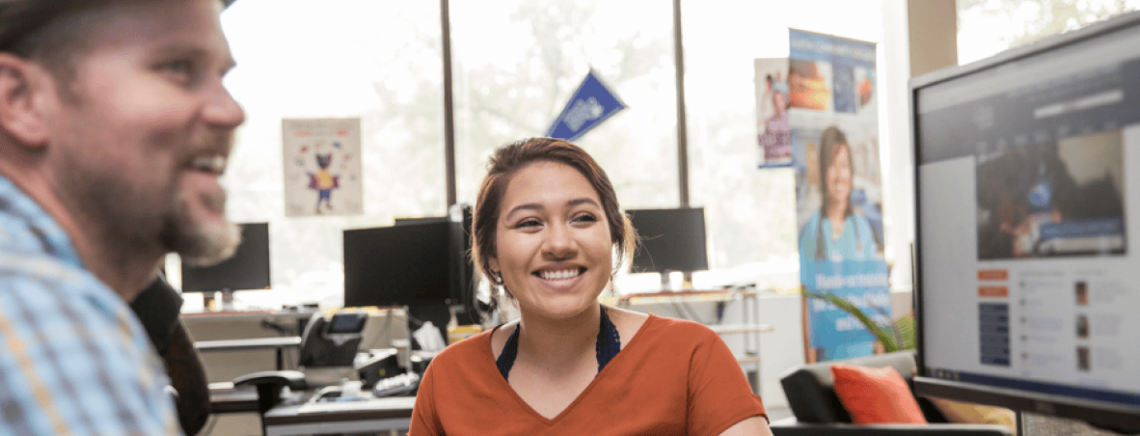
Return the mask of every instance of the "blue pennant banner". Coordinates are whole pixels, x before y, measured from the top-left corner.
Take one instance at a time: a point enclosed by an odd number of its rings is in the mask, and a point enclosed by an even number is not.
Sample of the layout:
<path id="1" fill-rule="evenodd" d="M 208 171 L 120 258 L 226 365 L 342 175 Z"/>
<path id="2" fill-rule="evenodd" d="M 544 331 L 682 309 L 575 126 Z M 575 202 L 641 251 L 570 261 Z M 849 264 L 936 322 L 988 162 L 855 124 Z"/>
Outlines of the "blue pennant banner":
<path id="1" fill-rule="evenodd" d="M 581 136 L 626 107 L 619 97 L 603 84 L 591 70 L 561 113 L 554 121 L 546 133 L 547 137 L 557 138 L 573 141 Z"/>

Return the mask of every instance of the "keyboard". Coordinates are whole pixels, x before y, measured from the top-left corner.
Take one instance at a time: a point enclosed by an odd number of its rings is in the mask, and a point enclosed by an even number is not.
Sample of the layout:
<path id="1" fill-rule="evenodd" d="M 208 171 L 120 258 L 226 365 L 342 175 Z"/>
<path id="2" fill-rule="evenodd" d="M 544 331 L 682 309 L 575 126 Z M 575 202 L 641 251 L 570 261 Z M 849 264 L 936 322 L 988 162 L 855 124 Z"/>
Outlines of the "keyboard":
<path id="1" fill-rule="evenodd" d="M 404 373 L 377 381 L 372 391 L 374 397 L 410 396 L 414 396 L 418 388 L 420 380 L 420 376 L 414 373 Z"/>

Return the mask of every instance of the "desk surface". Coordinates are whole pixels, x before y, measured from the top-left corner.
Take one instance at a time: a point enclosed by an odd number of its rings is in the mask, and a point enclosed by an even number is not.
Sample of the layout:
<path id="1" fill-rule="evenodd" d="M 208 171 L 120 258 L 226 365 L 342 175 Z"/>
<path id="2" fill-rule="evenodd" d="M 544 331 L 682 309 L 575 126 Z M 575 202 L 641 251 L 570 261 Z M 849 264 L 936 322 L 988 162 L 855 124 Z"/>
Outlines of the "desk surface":
<path id="1" fill-rule="evenodd" d="M 193 344 L 198 351 L 240 351 L 285 348 L 295 348 L 300 346 L 302 338 L 295 336 L 281 337 L 261 338 L 229 340 L 197 341 Z"/>
<path id="2" fill-rule="evenodd" d="M 211 383 L 209 387 L 210 391 L 211 413 L 216 414 L 258 412 L 258 395 L 256 389 L 252 386 L 246 386 L 235 389 L 232 383 L 226 382 L 224 383 Z"/>
<path id="3" fill-rule="evenodd" d="M 308 434 L 331 434 L 361 432 L 374 432 L 395 429 L 408 429 L 416 397 L 387 397 L 364 400 L 282 405 L 276 406 L 265 414 L 263 419 L 267 436 L 282 436 Z"/>

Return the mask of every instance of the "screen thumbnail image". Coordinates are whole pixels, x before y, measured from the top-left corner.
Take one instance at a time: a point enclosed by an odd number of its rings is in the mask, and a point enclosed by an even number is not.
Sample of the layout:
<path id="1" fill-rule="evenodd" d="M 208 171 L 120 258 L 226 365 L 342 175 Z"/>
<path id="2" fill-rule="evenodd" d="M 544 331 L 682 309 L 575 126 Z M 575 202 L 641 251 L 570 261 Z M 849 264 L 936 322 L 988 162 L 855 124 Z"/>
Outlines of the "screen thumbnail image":
<path id="1" fill-rule="evenodd" d="M 1089 295 L 1088 286 L 1087 282 L 1083 281 L 1078 281 L 1075 286 L 1076 304 L 1080 306 L 1087 306 L 1089 302 Z"/>
<path id="2" fill-rule="evenodd" d="M 1085 339 L 1089 338 L 1089 322 L 1088 318 L 1086 314 L 1078 314 L 1076 321 L 1076 334 L 1078 338 Z"/>
<path id="3" fill-rule="evenodd" d="M 1077 354 L 1077 359 L 1078 369 L 1082 371 L 1089 371 L 1090 367 L 1090 352 L 1088 347 L 1080 346 L 1076 348 Z"/>
<path id="4" fill-rule="evenodd" d="M 1119 130 L 1031 145 L 1023 145 L 980 151 L 976 174 L 976 198 L 978 210 L 978 259 L 983 260 L 1072 256 L 1125 255 L 1124 177 L 1122 135 Z"/>

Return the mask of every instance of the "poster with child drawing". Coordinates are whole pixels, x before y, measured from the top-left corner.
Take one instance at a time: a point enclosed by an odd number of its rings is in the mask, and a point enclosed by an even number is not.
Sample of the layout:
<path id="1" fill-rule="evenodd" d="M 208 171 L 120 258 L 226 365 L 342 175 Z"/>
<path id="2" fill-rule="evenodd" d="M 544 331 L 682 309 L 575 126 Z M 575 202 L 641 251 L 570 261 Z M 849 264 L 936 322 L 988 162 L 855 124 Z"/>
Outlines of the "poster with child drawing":
<path id="1" fill-rule="evenodd" d="M 361 131 L 359 118 L 339 119 L 286 119 L 282 120 L 283 132 L 284 186 L 286 217 L 329 215 L 354 215 L 363 213 L 361 165 Z"/>

